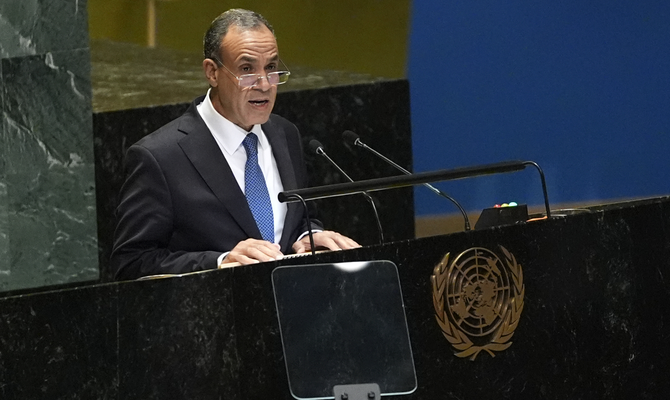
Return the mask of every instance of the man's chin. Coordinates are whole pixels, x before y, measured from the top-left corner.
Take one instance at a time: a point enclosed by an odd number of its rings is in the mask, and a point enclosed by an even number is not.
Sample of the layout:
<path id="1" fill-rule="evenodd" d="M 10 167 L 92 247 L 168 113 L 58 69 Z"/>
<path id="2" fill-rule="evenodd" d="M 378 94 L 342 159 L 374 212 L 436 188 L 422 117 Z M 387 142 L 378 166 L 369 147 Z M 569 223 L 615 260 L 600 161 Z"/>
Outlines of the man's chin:
<path id="1" fill-rule="evenodd" d="M 266 123 L 269 119 L 270 115 L 270 112 L 267 113 L 263 115 L 250 119 L 251 122 L 252 120 L 252 126 L 258 124 L 262 124 Z"/>

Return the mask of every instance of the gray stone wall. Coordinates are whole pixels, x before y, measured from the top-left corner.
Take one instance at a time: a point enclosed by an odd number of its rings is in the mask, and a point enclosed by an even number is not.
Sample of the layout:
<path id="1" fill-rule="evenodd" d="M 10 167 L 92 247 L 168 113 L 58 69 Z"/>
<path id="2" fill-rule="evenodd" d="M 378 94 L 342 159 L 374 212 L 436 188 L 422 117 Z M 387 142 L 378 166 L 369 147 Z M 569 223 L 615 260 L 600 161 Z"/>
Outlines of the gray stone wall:
<path id="1" fill-rule="evenodd" d="M 97 280 L 99 276 L 97 252 L 95 196 L 91 98 L 90 61 L 85 0 L 2 0 L 0 6 L 0 292 L 73 282 Z"/>

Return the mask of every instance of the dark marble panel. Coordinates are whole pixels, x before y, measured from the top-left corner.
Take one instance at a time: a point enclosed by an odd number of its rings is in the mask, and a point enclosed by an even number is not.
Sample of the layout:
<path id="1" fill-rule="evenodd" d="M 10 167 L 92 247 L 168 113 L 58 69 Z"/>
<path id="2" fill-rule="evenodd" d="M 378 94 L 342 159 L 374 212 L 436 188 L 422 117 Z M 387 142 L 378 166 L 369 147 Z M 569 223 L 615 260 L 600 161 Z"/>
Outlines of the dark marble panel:
<path id="1" fill-rule="evenodd" d="M 670 319 L 670 309 L 667 305 L 670 292 L 670 198 L 661 198 L 545 221 L 398 242 L 340 252 L 333 252 L 180 277 L 119 283 L 0 300 L 0 392 L 4 398 L 40 398 L 41 389 L 51 398 L 109 398 L 290 399 L 272 291 L 271 272 L 276 266 L 382 259 L 392 260 L 398 266 L 419 388 L 410 395 L 389 398 L 414 400 L 451 399 L 662 399 L 670 390 L 670 335 L 666 328 Z M 496 248 L 499 244 L 508 249 L 523 267 L 525 289 L 524 308 L 509 348 L 495 353 L 495 358 L 483 352 L 474 360 L 457 358 L 436 321 L 430 278 L 436 265 L 447 252 L 454 256 L 471 247 Z M 103 342 L 113 348 L 118 317 L 118 358 L 95 349 Z M 77 397 L 90 376 L 97 376 L 96 395 Z M 118 367 L 118 379 L 107 377 L 110 366 Z M 44 371 L 44 381 L 25 371 Z M 57 357 L 62 354 L 77 353 L 77 358 Z"/>
<path id="2" fill-rule="evenodd" d="M 178 278 L 119 284 L 119 399 L 241 399 L 237 385 L 239 368 L 237 359 L 236 326 L 234 315 L 234 298 L 231 286 L 231 269 Z"/>
<path id="3" fill-rule="evenodd" d="M 7 205 L 8 201 L 7 194 L 7 187 L 3 179 L 3 173 L 0 168 L 0 276 L 6 276 L 11 274 L 9 259 L 9 245 L 8 222 L 8 210 Z"/>
<path id="4" fill-rule="evenodd" d="M 77 50 L 2 60 L 3 134 L 3 149 L 12 149 L 3 153 L 4 177 L 7 194 L 7 232 L 9 245 L 9 274 L 0 275 L 0 291 L 78 281 L 96 280 L 100 274 L 96 267 L 97 255 L 95 194 L 90 93 L 88 50 Z"/>
<path id="5" fill-rule="evenodd" d="M 670 345 L 665 328 L 670 321 L 668 307 L 670 283 L 665 280 L 670 272 L 670 243 L 668 236 L 668 203 L 662 203 L 643 208 L 635 207 L 603 213 L 601 235 L 610 242 L 607 251 L 613 254 L 620 254 L 609 265 L 609 279 L 603 279 L 604 309 L 601 323 L 610 335 L 616 335 L 606 350 L 609 357 L 616 355 L 608 369 L 599 371 L 603 381 L 607 382 L 610 392 L 630 397 L 655 399 L 663 388 L 668 389 L 667 385 L 662 384 L 670 367 Z M 630 239 L 624 246 L 616 242 L 615 231 Z M 596 258 L 592 269 L 596 269 L 599 260 Z"/>
<path id="6" fill-rule="evenodd" d="M 39 54 L 50 52 L 88 48 L 88 22 L 86 8 L 87 0 L 63 0 L 59 1 L 45 0 L 23 0 L 19 1 L 6 1 L 0 2 L 0 58 L 8 58 Z"/>
<path id="7" fill-rule="evenodd" d="M 638 268 L 651 261 L 632 257 L 633 235 L 629 225 L 634 218 L 630 214 L 624 218 L 613 215 L 589 215 L 572 217 L 569 223 L 563 220 L 490 231 L 472 244 L 492 246 L 503 243 L 523 265 L 526 285 L 526 301 L 521 322 L 515 334 L 512 347 L 494 359 L 484 358 L 473 363 L 452 358 L 449 344 L 439 337 L 439 330 L 428 331 L 419 327 L 411 316 L 419 373 L 423 378 L 423 389 L 429 391 L 436 380 L 444 378 L 454 399 L 469 395 L 478 398 L 495 398 L 494 394 L 524 398 L 584 399 L 589 398 L 659 398 L 668 386 L 659 387 L 660 371 L 667 371 L 667 362 L 659 363 L 658 352 L 667 354 L 667 334 L 653 327 L 669 317 L 668 311 L 659 311 L 654 322 L 642 317 L 649 310 L 635 302 L 644 299 L 666 302 L 665 296 L 636 285 L 636 281 L 650 275 Z M 422 299 L 418 321 L 427 321 L 431 313 L 427 299 Z M 407 279 L 429 292 L 428 281 L 418 282 L 419 275 L 407 275 Z M 645 326 L 661 336 L 652 339 L 639 336 Z M 656 254 L 654 264 L 668 266 L 667 255 Z M 447 251 L 455 248 L 435 238 L 435 245 Z M 423 260 L 424 276 L 430 274 L 427 270 L 435 261 Z M 452 376 L 469 376 L 468 380 L 448 379 Z M 466 238 L 474 234 L 456 235 Z"/>
<path id="8" fill-rule="evenodd" d="M 0 299 L 0 399 L 117 399 L 118 390 L 117 371 L 117 286 L 91 286 L 84 288 Z"/>
<path id="9" fill-rule="evenodd" d="M 356 149 L 348 149 L 341 141 L 341 132 L 348 129 L 358 132 L 369 144 L 410 170 L 412 162 L 409 109 L 409 90 L 407 81 L 400 80 L 321 89 L 279 93 L 274 112 L 290 119 L 300 128 L 306 150 L 308 141 L 315 138 L 322 142 L 328 152 L 356 180 L 396 174 L 394 169 Z M 115 224 L 114 213 L 120 189 L 124 180 L 123 159 L 126 149 L 137 140 L 183 113 L 188 104 L 173 105 L 94 114 L 98 221 L 98 238 L 100 245 L 100 268 L 103 281 L 113 280 L 113 274 L 108 268 Z M 362 244 L 378 243 L 378 230 L 370 204 L 358 195 L 318 201 L 320 218 L 328 228 L 349 235 Z M 375 199 L 387 241 L 414 238 L 413 189 L 401 189 L 371 194 Z M 342 182 L 342 178 L 325 160 L 306 155 L 311 186 Z"/>
<path id="10" fill-rule="evenodd" d="M 97 219 L 99 250 L 100 277 L 102 281 L 114 281 L 114 274 L 108 267 L 113 241 L 113 236 L 116 224 L 115 210 L 119 200 L 118 195 L 125 179 L 124 164 L 124 156 L 128 147 L 143 137 L 181 115 L 187 109 L 188 103 L 179 105 L 155 107 L 93 114 L 95 161 L 96 201 L 98 210 Z"/>
<path id="11" fill-rule="evenodd" d="M 271 398 L 275 399 L 292 398 L 288 392 L 288 383 L 281 344 L 281 340 L 272 287 L 271 272 L 276 265 L 269 263 L 233 269 L 233 286 L 238 352 L 240 362 L 239 375 L 240 391 L 243 399 L 260 399 Z"/>
<path id="12" fill-rule="evenodd" d="M 668 203 L 646 204 L 543 222 L 421 239 L 411 246 L 399 243 L 332 254 L 317 255 L 314 259 L 295 259 L 290 262 L 296 264 L 389 258 L 398 264 L 420 388 L 407 399 L 461 398 L 490 399 L 512 397 L 524 399 L 663 398 L 670 385 L 664 377 L 670 370 L 670 336 L 665 328 L 670 314 L 667 304 L 670 285 L 664 278 L 670 270 L 670 255 L 668 249 Z M 492 248 L 503 244 L 523 266 L 526 291 L 524 311 L 510 348 L 494 357 L 482 354 L 474 361 L 456 358 L 453 349 L 435 321 L 430 276 L 444 254 L 450 251 L 453 256 L 470 247 L 479 246 Z"/>
<path id="13" fill-rule="evenodd" d="M 0 165 L 0 277 L 11 273 L 9 266 L 9 246 L 8 223 L 8 210 L 7 205 L 8 201 L 7 194 L 7 187 L 3 178 L 4 174 Z"/>

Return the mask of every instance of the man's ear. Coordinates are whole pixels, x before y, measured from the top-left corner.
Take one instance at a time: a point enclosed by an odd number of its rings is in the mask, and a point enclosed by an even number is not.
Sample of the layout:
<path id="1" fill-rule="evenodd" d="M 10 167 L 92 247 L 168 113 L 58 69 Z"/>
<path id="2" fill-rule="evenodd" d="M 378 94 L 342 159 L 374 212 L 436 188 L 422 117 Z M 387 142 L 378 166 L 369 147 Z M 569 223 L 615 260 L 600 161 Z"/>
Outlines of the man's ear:
<path id="1" fill-rule="evenodd" d="M 216 63 L 211 59 L 207 58 L 203 60 L 203 70 L 206 78 L 208 82 L 211 87 L 217 87 L 218 85 L 217 79 L 218 69 Z"/>

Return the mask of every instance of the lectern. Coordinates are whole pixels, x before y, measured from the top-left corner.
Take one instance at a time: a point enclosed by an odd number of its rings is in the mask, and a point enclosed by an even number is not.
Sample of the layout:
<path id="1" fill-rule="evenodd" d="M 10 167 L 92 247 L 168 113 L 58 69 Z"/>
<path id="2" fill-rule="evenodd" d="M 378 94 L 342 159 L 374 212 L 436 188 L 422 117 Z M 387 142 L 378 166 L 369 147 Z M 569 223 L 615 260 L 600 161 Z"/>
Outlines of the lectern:
<path id="1" fill-rule="evenodd" d="M 295 399 L 371 400 L 383 395 L 409 394 L 416 389 L 416 377 L 402 295 L 396 265 L 389 261 L 372 261 L 368 262 L 349 262 L 278 267 L 271 273 L 290 392 Z"/>

